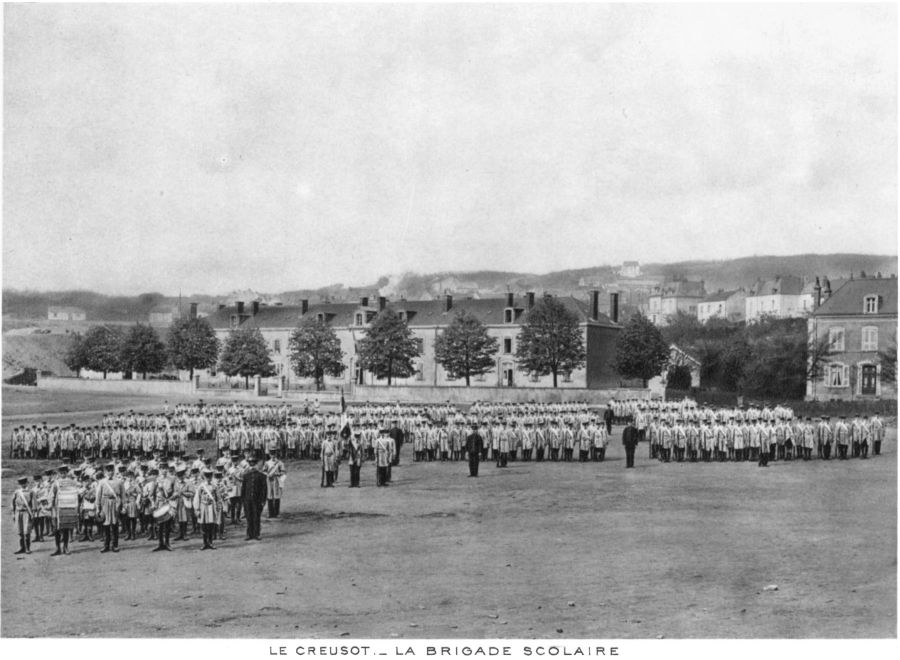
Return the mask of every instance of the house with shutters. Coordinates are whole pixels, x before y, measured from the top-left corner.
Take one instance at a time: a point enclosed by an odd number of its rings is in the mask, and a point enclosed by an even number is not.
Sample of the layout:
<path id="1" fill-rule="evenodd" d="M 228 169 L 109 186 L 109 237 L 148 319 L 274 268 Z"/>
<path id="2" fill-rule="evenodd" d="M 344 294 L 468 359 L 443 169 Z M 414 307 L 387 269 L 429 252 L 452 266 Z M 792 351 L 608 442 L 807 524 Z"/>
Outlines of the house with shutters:
<path id="1" fill-rule="evenodd" d="M 488 373 L 474 378 L 471 385 L 487 387 L 552 387 L 552 376 L 535 376 L 518 370 L 515 355 L 519 333 L 535 303 L 535 293 L 529 292 L 521 296 L 508 293 L 504 298 L 457 299 L 450 295 L 430 300 L 389 300 L 385 297 L 361 296 L 357 303 L 311 303 L 302 299 L 300 305 L 265 305 L 259 302 L 222 305 L 207 318 L 220 340 L 224 341 L 231 330 L 238 327 L 258 327 L 269 346 L 277 374 L 285 379 L 286 385 L 309 385 L 312 380 L 299 378 L 292 373 L 289 351 L 290 336 L 301 320 L 310 317 L 323 320 L 335 330 L 343 351 L 345 370 L 341 377 L 325 376 L 326 387 L 387 384 L 360 366 L 356 346 L 378 313 L 390 307 L 405 319 L 419 343 L 421 354 L 415 361 L 415 373 L 409 378 L 392 379 L 394 384 L 409 386 L 464 386 L 464 379 L 452 380 L 435 359 L 434 347 L 437 336 L 452 320 L 457 311 L 466 310 L 484 322 L 489 334 L 499 339 L 495 367 Z M 592 291 L 587 301 L 569 297 L 558 298 L 578 319 L 585 341 L 587 360 L 584 367 L 562 377 L 557 384 L 561 388 L 602 388 L 619 386 L 619 377 L 614 367 L 615 343 L 621 328 L 618 322 L 618 293 L 610 294 L 610 315 L 599 312 L 599 291 Z"/>
<path id="2" fill-rule="evenodd" d="M 712 318 L 719 318 L 731 322 L 740 322 L 744 320 L 745 312 L 745 302 L 747 295 L 745 289 L 730 290 L 726 291 L 721 289 L 717 292 L 706 296 L 697 306 L 697 318 L 700 323 L 705 323 Z"/>
<path id="3" fill-rule="evenodd" d="M 802 278 L 795 276 L 778 276 L 772 279 L 756 281 L 747 294 L 745 301 L 745 322 L 750 323 L 758 321 L 765 316 L 769 316 L 777 318 L 798 318 L 805 315 L 802 304 L 804 282 Z"/>
<path id="4" fill-rule="evenodd" d="M 822 300 L 818 289 L 816 293 L 818 303 L 807 321 L 809 333 L 817 342 L 827 338 L 829 353 L 818 375 L 808 379 L 806 395 L 807 400 L 846 400 L 888 398 L 897 398 L 896 382 L 884 382 L 881 352 L 890 347 L 896 349 L 898 316 L 897 297 L 898 281 L 895 276 L 883 278 L 878 276 L 848 279 L 826 299 Z"/>
<path id="5" fill-rule="evenodd" d="M 680 312 L 696 318 L 699 304 L 707 295 L 703 281 L 678 280 L 663 283 L 656 286 L 648 299 L 647 308 L 647 316 L 651 322 L 658 326 L 664 326 L 668 325 L 670 318 L 675 316 Z"/>

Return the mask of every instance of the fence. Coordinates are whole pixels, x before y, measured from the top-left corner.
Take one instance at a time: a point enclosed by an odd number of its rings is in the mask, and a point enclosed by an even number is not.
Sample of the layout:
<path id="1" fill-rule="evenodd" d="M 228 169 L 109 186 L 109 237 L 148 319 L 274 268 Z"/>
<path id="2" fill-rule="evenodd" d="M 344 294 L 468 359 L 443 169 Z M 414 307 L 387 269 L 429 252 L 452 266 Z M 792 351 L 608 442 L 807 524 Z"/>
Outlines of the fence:
<path id="1" fill-rule="evenodd" d="M 384 386 L 354 385 L 349 396 L 355 401 L 387 402 L 452 403 L 471 403 L 476 401 L 522 403 L 532 402 L 545 403 L 584 402 L 594 405 L 606 404 L 610 399 L 650 398 L 650 390 L 617 388 L 603 389 L 561 388 L 557 389 L 543 388 L 522 388 L 438 386 Z"/>
<path id="2" fill-rule="evenodd" d="M 102 380 L 71 378 L 45 377 L 38 377 L 37 388 L 76 391 L 89 391 L 124 394 L 173 395 L 190 395 L 194 393 L 193 383 L 185 381 L 133 380 Z"/>
<path id="3" fill-rule="evenodd" d="M 797 416 L 819 417 L 825 415 L 832 417 L 843 415 L 871 415 L 876 413 L 886 417 L 895 417 L 897 413 L 897 400 L 893 399 L 848 401 L 842 400 L 827 401 L 783 400 L 771 400 L 748 397 L 740 397 L 737 393 L 727 392 L 690 390 L 690 391 L 666 389 L 666 401 L 679 401 L 689 397 L 699 404 L 720 407 L 731 407 L 741 404 L 773 407 L 780 404 L 790 407 Z"/>

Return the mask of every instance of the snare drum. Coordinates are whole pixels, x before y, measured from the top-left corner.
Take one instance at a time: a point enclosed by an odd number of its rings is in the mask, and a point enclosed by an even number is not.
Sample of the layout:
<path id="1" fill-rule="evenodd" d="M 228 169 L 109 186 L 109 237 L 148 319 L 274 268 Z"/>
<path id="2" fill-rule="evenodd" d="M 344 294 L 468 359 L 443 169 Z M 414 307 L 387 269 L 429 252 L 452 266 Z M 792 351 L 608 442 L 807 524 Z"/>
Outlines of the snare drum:
<path id="1" fill-rule="evenodd" d="M 171 505 L 167 503 L 156 509 L 153 513 L 153 518 L 155 523 L 159 524 L 167 522 L 174 518 Z"/>

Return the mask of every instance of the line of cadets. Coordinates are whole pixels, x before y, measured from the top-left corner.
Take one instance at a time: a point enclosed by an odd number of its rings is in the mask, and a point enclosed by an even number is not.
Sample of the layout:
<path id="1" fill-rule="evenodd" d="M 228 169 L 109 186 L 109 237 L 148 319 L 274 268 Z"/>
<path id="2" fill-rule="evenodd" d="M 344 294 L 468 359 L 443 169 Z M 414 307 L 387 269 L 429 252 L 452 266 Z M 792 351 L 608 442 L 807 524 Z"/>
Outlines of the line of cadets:
<path id="1" fill-rule="evenodd" d="M 247 521 L 247 540 L 259 539 L 259 515 L 264 503 L 268 503 L 268 517 L 279 517 L 285 474 L 284 465 L 278 457 L 267 454 L 261 469 L 253 452 L 220 457 L 214 464 L 198 448 L 196 458 L 170 459 L 158 451 L 141 460 L 135 457 L 127 462 L 118 458 L 102 466 L 92 457 L 87 457 L 78 465 L 64 464 L 35 475 L 30 485 L 28 477 L 20 477 L 12 499 L 12 510 L 19 537 L 19 550 L 14 554 L 31 554 L 31 542 L 42 542 L 52 535 L 56 544 L 55 556 L 69 554 L 69 543 L 77 538 L 84 543 L 103 538 L 103 552 L 118 552 L 120 535 L 126 540 L 139 540 L 139 536 L 159 541 L 154 551 L 171 550 L 172 532 L 177 524 L 178 533 L 174 541 L 188 541 L 192 534 L 202 533 L 203 549 L 214 549 L 213 540 L 226 538 L 227 524 L 240 525 L 243 513 Z M 249 471 L 258 469 L 265 474 L 266 492 L 248 492 L 243 483 Z M 77 504 L 68 518 L 62 505 L 65 492 L 77 495 Z M 171 513 L 163 520 L 156 520 L 153 513 L 167 505 Z"/>
<path id="2" fill-rule="evenodd" d="M 763 468 L 771 461 L 801 459 L 807 461 L 815 457 L 823 460 L 857 458 L 868 458 L 869 454 L 879 455 L 885 434 L 884 424 L 877 413 L 871 417 L 857 415 L 849 423 L 844 415 L 833 422 L 827 415 L 817 418 L 795 416 L 790 408 L 780 405 L 773 408 L 752 406 L 739 408 L 723 408 L 699 407 L 691 400 L 670 403 L 652 402 L 638 406 L 634 420 L 642 439 L 648 440 L 650 457 L 665 462 L 695 462 L 754 461 Z"/>

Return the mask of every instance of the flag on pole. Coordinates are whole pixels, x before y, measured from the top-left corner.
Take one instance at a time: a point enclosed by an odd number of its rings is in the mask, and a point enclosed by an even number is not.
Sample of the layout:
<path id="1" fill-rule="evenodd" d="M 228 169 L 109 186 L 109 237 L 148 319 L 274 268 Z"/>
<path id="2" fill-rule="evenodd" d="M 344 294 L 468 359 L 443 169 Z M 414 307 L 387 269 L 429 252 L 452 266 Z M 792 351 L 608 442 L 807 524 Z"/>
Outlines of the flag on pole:
<path id="1" fill-rule="evenodd" d="M 343 391 L 343 388 L 341 388 L 341 412 L 342 414 L 346 412 L 346 404 Z"/>

